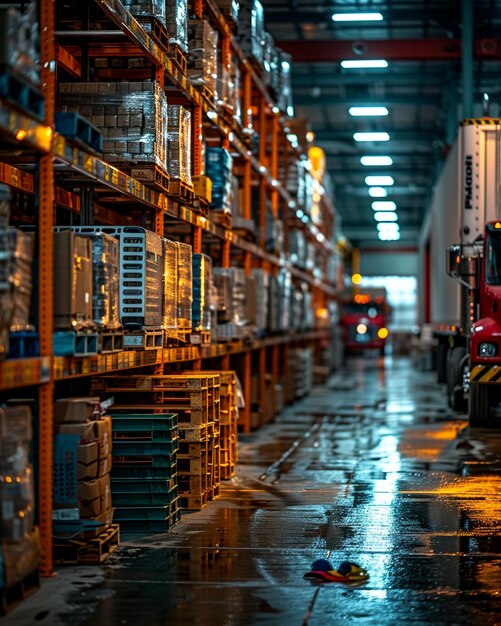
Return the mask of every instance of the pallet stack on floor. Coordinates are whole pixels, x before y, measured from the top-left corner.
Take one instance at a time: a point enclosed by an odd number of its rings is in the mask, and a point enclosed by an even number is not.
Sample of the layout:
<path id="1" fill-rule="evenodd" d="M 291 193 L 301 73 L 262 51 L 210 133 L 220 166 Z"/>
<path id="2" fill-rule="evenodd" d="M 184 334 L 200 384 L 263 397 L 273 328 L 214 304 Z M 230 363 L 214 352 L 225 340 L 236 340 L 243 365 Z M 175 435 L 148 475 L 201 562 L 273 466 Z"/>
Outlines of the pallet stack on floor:
<path id="1" fill-rule="evenodd" d="M 162 451 L 160 442 L 150 445 L 151 437 L 156 437 L 153 432 L 147 434 L 150 454 L 146 455 L 146 448 L 136 448 L 145 450 L 142 455 L 136 452 L 137 459 L 135 463 L 129 458 L 121 457 L 114 447 L 114 478 L 118 467 L 122 466 L 121 477 L 142 477 L 146 481 L 156 478 L 174 476 L 174 460 L 176 465 L 180 504 L 183 509 L 201 509 L 218 495 L 221 477 L 220 418 L 220 380 L 218 374 L 197 373 L 191 372 L 186 374 L 142 376 L 109 376 L 101 379 L 102 391 L 113 395 L 116 403 L 112 413 L 118 419 L 132 413 L 156 419 L 155 412 L 172 413 L 177 415 L 177 426 L 179 433 L 179 440 L 171 438 L 172 444 Z M 140 463 L 155 470 L 137 474 Z M 133 447 L 127 445 L 128 455 L 133 451 Z M 114 434 L 114 443 L 122 445 Z"/>
<path id="2" fill-rule="evenodd" d="M 113 463 L 111 475 L 112 500 L 114 509 L 114 517 L 124 532 L 163 532 L 171 530 L 180 518 L 177 477 L 177 455 L 179 440 L 176 414 L 166 413 L 142 413 L 112 412 L 113 430 Z"/>
<path id="3" fill-rule="evenodd" d="M 221 371 L 219 372 L 205 372 L 208 373 L 218 373 L 220 381 L 220 466 L 221 480 L 227 480 L 233 477 L 235 473 L 235 466 L 238 459 L 238 414 L 237 378 L 235 371 Z"/>

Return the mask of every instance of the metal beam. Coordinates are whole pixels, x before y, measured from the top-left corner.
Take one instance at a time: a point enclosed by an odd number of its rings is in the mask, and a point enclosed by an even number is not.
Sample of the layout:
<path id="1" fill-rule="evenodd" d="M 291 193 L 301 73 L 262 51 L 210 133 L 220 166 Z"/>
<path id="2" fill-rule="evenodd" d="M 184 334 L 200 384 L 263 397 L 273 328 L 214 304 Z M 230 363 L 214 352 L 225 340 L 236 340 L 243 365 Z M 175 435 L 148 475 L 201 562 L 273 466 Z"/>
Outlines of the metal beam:
<path id="1" fill-rule="evenodd" d="M 472 0 L 462 0 L 461 4 L 462 12 L 462 84 L 462 114 L 463 118 L 469 118 L 473 116 L 473 59 L 474 55 L 473 50 L 474 43 L 473 6 Z"/>
<path id="2" fill-rule="evenodd" d="M 453 61 L 461 59 L 461 41 L 457 39 L 438 39 L 394 40 L 326 40 L 292 41 L 280 41 L 277 45 L 285 51 L 292 55 L 294 62 L 339 62 L 346 59 L 383 59 L 397 61 Z M 501 60 L 501 39 L 477 39 L 474 43 L 475 58 L 485 60 Z"/>

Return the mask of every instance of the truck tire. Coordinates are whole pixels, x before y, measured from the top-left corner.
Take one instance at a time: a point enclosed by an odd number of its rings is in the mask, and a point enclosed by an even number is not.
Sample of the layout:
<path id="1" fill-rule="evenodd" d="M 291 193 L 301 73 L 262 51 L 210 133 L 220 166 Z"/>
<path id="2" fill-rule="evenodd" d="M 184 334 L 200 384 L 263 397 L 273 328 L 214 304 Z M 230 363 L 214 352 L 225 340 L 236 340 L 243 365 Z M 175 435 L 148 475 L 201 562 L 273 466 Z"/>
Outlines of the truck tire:
<path id="1" fill-rule="evenodd" d="M 465 412 L 467 409 L 467 405 L 463 389 L 463 370 L 461 366 L 461 363 L 466 353 L 466 347 L 454 347 L 450 352 L 448 361 L 447 382 L 447 386 L 449 406 L 455 411 L 460 412 Z"/>
<path id="2" fill-rule="evenodd" d="M 490 424 L 490 401 L 489 385 L 476 383 L 470 384 L 469 399 L 468 414 L 469 422 L 471 427 L 488 427 Z"/>
<path id="3" fill-rule="evenodd" d="M 448 345 L 443 341 L 439 339 L 439 342 L 437 348 L 437 383 L 447 383 L 447 363 Z"/>

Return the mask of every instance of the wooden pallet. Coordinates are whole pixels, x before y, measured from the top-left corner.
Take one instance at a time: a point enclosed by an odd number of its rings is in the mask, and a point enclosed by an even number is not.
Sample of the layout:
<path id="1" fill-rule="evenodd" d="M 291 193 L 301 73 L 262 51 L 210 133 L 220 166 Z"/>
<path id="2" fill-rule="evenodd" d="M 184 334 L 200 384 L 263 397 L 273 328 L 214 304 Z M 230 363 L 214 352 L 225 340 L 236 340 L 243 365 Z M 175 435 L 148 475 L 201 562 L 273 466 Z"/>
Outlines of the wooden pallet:
<path id="1" fill-rule="evenodd" d="M 232 228 L 232 216 L 230 212 L 226 210 L 212 210 L 211 213 L 212 220 L 217 224 L 221 225 L 225 228 L 230 229 Z"/>
<path id="2" fill-rule="evenodd" d="M 158 191 L 165 193 L 169 193 L 170 176 L 156 164 L 146 164 L 129 168 L 131 177 L 144 184 Z"/>
<path id="3" fill-rule="evenodd" d="M 187 72 L 187 59 L 186 55 L 180 47 L 179 45 L 173 42 L 168 42 L 167 53 L 168 58 L 172 61 L 173 64 L 185 77 Z"/>
<path id="4" fill-rule="evenodd" d="M 28 574 L 20 581 L 2 589 L 0 589 L 0 615 L 5 615 L 15 608 L 19 604 L 38 590 L 40 585 L 40 578 L 39 569 L 37 568 Z"/>
<path id="5" fill-rule="evenodd" d="M 86 540 L 82 539 L 54 540 L 53 548 L 54 559 L 55 563 L 74 564 L 99 565 L 118 547 L 120 539 L 120 528 L 118 524 L 112 524 L 110 527 L 95 537 Z"/>
<path id="6" fill-rule="evenodd" d="M 169 195 L 181 201 L 182 202 L 191 204 L 194 199 L 194 189 L 192 184 L 186 182 L 179 179 L 171 179 L 169 186 Z"/>
<path id="7" fill-rule="evenodd" d="M 188 426 L 183 425 L 179 426 L 179 440 L 180 446 L 184 442 L 196 443 L 200 443 L 205 441 L 212 435 L 211 424 L 191 424 Z"/>
<path id="8" fill-rule="evenodd" d="M 166 50 L 168 50 L 169 44 L 169 36 L 165 26 L 155 16 L 137 16 L 136 19 L 148 35 L 159 45 Z"/>
<path id="9" fill-rule="evenodd" d="M 107 354 L 122 351 L 124 346 L 124 332 L 121 330 L 116 330 L 100 329 L 98 332 L 98 354 Z"/>
<path id="10" fill-rule="evenodd" d="M 211 331 L 198 331 L 194 330 L 196 331 L 192 331 L 191 338 L 191 343 L 194 345 L 207 346 L 211 344 Z"/>
<path id="11" fill-rule="evenodd" d="M 132 350 L 136 349 L 138 350 L 162 348 L 164 343 L 163 334 L 163 330 L 150 330 L 142 329 L 144 330 L 125 331 L 123 343 L 124 350 Z"/>
<path id="12" fill-rule="evenodd" d="M 216 375 L 206 375 L 202 373 L 198 375 L 190 373 L 186 375 L 182 374 L 176 375 L 153 375 L 107 376 L 103 378 L 106 391 L 120 392 L 121 391 L 178 391 L 184 394 L 190 395 L 193 393 L 198 393 L 219 386 L 219 377 Z"/>
<path id="13" fill-rule="evenodd" d="M 200 510 L 204 509 L 208 502 L 208 498 L 207 493 L 200 493 L 182 492 L 179 496 L 180 505 L 182 509 L 187 510 Z"/>

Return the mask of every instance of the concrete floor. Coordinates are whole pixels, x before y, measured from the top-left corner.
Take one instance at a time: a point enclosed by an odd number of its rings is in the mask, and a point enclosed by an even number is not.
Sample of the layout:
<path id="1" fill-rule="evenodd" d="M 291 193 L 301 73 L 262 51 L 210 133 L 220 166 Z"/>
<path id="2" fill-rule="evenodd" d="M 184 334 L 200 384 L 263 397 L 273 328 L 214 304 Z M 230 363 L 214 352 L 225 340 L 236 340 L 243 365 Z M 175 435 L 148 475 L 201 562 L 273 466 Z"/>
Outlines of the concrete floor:
<path id="1" fill-rule="evenodd" d="M 125 542 L 102 568 L 65 568 L 1 623 L 99 626 L 188 624 L 207 625 L 311 625 L 331 623 L 386 624 L 501 624 L 501 431 L 469 430 L 466 421 L 448 412 L 443 391 L 434 381 L 434 374 L 415 372 L 407 359 L 353 358 L 346 369 L 301 402 L 288 409 L 277 422 L 241 440 L 237 477 L 225 485 L 221 497 L 201 512 L 186 514 L 173 532 Z M 346 558 L 367 568 L 371 579 L 357 588 L 337 583 L 318 585 L 302 579 L 312 561 L 326 557 L 336 566 Z"/>

